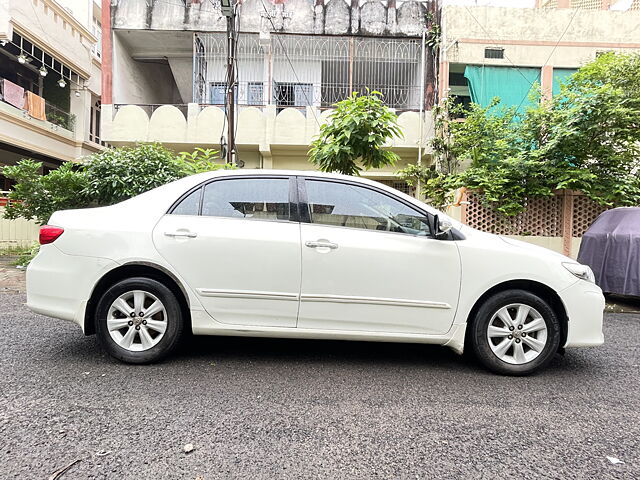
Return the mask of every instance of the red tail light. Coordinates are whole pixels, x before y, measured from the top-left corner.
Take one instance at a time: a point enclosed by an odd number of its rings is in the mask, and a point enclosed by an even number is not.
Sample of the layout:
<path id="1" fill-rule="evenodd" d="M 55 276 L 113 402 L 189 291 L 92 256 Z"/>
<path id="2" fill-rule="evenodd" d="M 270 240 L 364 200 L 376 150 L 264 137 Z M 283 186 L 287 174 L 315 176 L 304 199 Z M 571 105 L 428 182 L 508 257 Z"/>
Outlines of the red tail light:
<path id="1" fill-rule="evenodd" d="M 44 225 L 40 227 L 39 236 L 39 243 L 42 245 L 48 244 L 53 242 L 64 232 L 64 228 L 53 226 L 48 225 Z"/>

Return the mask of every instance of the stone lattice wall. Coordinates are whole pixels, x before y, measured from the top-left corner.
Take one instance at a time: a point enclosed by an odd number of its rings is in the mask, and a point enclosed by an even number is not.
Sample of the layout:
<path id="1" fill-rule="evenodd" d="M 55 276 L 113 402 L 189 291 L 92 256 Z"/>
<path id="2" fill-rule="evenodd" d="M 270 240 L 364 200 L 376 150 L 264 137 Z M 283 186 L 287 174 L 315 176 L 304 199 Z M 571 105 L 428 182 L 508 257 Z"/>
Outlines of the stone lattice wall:
<path id="1" fill-rule="evenodd" d="M 481 195 L 476 193 L 471 193 L 467 195 L 468 204 L 463 206 L 463 221 L 471 227 L 492 233 L 504 235 L 519 235 L 549 237 L 560 237 L 565 234 L 568 226 L 572 237 L 580 238 L 595 220 L 607 208 L 576 192 L 564 192 L 548 197 L 539 197 L 528 200 L 525 211 L 513 217 L 507 217 L 497 212 L 485 203 Z"/>

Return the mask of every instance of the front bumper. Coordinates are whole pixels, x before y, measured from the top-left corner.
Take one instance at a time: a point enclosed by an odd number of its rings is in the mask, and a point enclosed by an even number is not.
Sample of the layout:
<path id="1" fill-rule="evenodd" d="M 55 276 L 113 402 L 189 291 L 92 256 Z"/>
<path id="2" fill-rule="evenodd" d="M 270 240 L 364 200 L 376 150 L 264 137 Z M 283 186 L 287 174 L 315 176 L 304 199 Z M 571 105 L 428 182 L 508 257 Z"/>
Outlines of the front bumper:
<path id="1" fill-rule="evenodd" d="M 605 301 L 602 291 L 597 285 L 581 280 L 562 290 L 559 294 L 565 306 L 568 318 L 568 329 L 565 347 L 581 347 L 602 345 L 604 341 L 603 328 L 603 320 Z"/>
<path id="2" fill-rule="evenodd" d="M 65 254 L 52 244 L 42 246 L 39 253 L 28 266 L 26 274 L 27 300 L 27 307 L 34 312 L 43 315 L 72 321 L 78 324 L 84 329 L 84 317 L 86 305 L 97 281 L 107 272 L 117 266 L 116 262 L 104 258 L 70 255 Z"/>

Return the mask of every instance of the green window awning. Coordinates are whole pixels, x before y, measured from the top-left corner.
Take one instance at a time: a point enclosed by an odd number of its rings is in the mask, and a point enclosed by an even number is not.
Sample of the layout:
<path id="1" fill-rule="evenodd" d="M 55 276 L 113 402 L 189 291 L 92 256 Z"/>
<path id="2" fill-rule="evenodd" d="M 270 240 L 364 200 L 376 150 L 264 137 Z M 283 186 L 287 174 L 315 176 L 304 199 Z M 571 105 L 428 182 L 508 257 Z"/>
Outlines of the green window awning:
<path id="1" fill-rule="evenodd" d="M 530 105 L 529 94 L 533 91 L 532 84 L 540 82 L 541 68 L 524 68 L 489 66 L 476 66 L 470 65 L 465 68 L 464 76 L 468 81 L 472 103 L 473 102 L 485 107 L 489 105 L 494 97 L 499 97 L 503 106 L 509 107 L 513 106 L 518 107 L 518 112 L 523 112 L 526 107 Z"/>

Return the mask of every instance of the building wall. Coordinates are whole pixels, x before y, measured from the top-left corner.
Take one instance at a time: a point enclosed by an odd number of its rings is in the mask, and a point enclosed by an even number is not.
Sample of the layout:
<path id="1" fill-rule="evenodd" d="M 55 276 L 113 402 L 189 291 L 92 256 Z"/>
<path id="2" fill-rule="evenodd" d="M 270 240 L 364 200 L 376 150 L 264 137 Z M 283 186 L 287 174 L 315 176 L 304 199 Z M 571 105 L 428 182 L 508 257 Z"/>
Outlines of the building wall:
<path id="1" fill-rule="evenodd" d="M 426 27 L 426 11 L 434 1 L 411 1 L 381 2 L 377 0 L 360 1 L 354 8 L 344 0 L 321 1 L 311 0 L 286 0 L 272 3 L 259 0 L 245 0 L 239 6 L 240 30 L 244 32 L 274 31 L 287 33 L 326 34 L 342 35 L 349 34 L 419 36 Z M 117 29 L 187 30 L 198 31 L 221 31 L 225 29 L 225 21 L 218 4 L 211 2 L 186 3 L 176 2 L 148 2 L 144 0 L 115 0 L 112 4 L 112 26 Z"/>
<path id="2" fill-rule="evenodd" d="M 142 141 L 160 141 L 177 149 L 186 150 L 201 146 L 218 148 L 221 136 L 225 133 L 226 120 L 222 109 L 215 106 L 202 107 L 196 104 L 188 104 L 186 115 L 175 106 L 165 105 L 155 109 L 150 116 L 145 108 L 135 105 L 126 105 L 114 111 L 111 105 L 103 105 L 103 135 L 113 145 L 126 145 Z M 299 169 L 308 164 L 306 153 L 312 140 L 319 132 L 319 125 L 326 121 L 332 111 L 307 107 L 303 110 L 296 108 L 286 108 L 279 112 L 274 104 L 260 109 L 253 107 L 244 107 L 239 110 L 236 142 L 241 152 L 259 152 L 265 162 L 265 168 L 272 168 L 272 163 L 279 161 L 280 156 L 287 157 L 289 162 L 296 157 Z M 391 140 L 389 146 L 400 155 L 417 161 L 417 148 L 420 137 L 420 114 L 416 112 L 404 112 L 399 115 L 398 122 L 405 136 Z M 422 135 L 423 155 L 429 155 L 428 141 L 433 135 L 433 120 L 429 111 L 423 116 Z"/>
<path id="3" fill-rule="evenodd" d="M 58 92 L 59 73 L 51 72 L 45 78 L 50 93 L 66 95 L 62 102 L 51 102 L 68 110 L 75 118 L 75 127 L 70 137 L 67 131 L 51 124 L 30 118 L 21 111 L 4 104 L 0 114 L 0 130 L 6 142 L 61 160 L 74 160 L 95 151 L 100 147 L 89 142 L 89 114 L 93 98 L 101 96 L 101 62 L 91 51 L 97 39 L 89 30 L 89 18 L 99 14 L 100 8 L 93 0 L 63 0 L 64 6 L 53 0 L 0 0 L 8 5 L 8 20 L 13 30 L 82 77 L 77 82 L 66 79 L 67 85 Z M 2 54 L 2 62 L 16 61 Z"/>
<path id="4" fill-rule="evenodd" d="M 23 33 L 41 46 L 57 56 L 70 67 L 75 70 L 86 78 L 90 75 L 92 57 L 91 48 L 97 39 L 77 20 L 65 9 L 53 0 L 32 0 L 28 1 L 16 0 L 11 0 L 10 16 L 14 29 Z"/>
<path id="5" fill-rule="evenodd" d="M 130 56 L 117 33 L 113 38 L 113 103 L 118 104 L 161 104 L 182 103 L 169 65 L 165 63 L 160 63 L 136 61 Z"/>
<path id="6" fill-rule="evenodd" d="M 577 68 L 594 59 L 597 51 L 610 50 L 640 51 L 640 12 L 593 11 L 566 9 L 523 9 L 488 7 L 467 7 L 449 6 L 442 9 L 443 39 L 441 60 L 457 63 L 470 63 L 492 65 L 549 66 Z M 484 48 L 490 46 L 500 46 L 505 48 L 505 59 L 488 59 L 484 57 Z"/>

